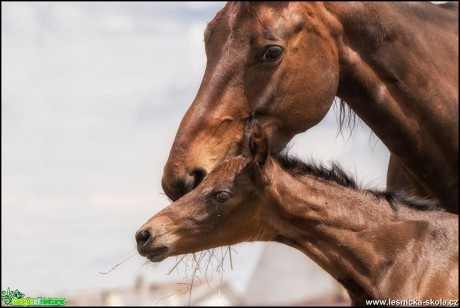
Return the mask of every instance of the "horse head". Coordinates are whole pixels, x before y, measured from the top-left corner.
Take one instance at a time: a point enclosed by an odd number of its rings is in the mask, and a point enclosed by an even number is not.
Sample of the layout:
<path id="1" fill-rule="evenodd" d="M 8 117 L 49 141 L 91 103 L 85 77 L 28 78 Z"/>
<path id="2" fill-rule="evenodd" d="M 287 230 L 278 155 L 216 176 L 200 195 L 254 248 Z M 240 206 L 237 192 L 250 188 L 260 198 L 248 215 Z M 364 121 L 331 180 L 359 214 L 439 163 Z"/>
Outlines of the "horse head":
<path id="1" fill-rule="evenodd" d="M 338 71 L 338 54 L 337 45 L 332 43 L 335 35 L 324 26 L 324 20 L 333 21 L 321 4 L 277 3 L 241 3 L 233 2 L 226 5 L 207 26 L 204 36 L 207 63 L 203 79 L 195 99 L 183 118 L 173 144 L 164 172 L 162 182 L 163 189 L 170 198 L 175 200 L 195 188 L 221 161 L 238 155 L 243 137 L 244 126 L 251 113 L 256 114 L 259 122 L 267 134 L 271 151 L 277 152 L 284 148 L 293 136 L 315 125 L 326 115 L 336 94 L 339 80 Z"/>

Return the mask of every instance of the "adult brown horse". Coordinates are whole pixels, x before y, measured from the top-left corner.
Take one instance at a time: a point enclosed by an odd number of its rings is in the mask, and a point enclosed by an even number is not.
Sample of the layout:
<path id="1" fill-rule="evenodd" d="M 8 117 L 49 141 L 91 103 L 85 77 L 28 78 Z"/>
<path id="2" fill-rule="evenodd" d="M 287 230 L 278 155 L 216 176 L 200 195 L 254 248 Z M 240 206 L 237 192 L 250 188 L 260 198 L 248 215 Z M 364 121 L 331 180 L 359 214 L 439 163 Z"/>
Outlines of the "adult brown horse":
<path id="1" fill-rule="evenodd" d="M 159 262 L 168 257 L 248 241 L 275 241 L 294 247 L 307 255 L 336 279 L 347 289 L 354 305 L 367 306 L 366 300 L 407 300 L 402 305 L 411 305 L 408 300 L 419 300 L 418 306 L 431 306 L 429 300 L 444 300 L 442 306 L 455 305 L 458 301 L 458 215 L 434 210 L 433 202 L 400 194 L 362 190 L 337 166 L 328 169 L 283 156 L 275 157 L 268 155 L 268 142 L 257 122 L 251 121 L 246 132 L 244 156 L 239 156 L 223 162 L 193 191 L 164 209 L 148 220 L 136 234 L 138 252 L 153 262 Z"/>
<path id="2" fill-rule="evenodd" d="M 244 123 L 251 113 L 255 113 L 269 135 L 271 151 L 279 152 L 293 136 L 314 126 L 324 117 L 336 96 L 344 100 L 353 111 L 364 121 L 391 151 L 387 183 L 389 187 L 412 187 L 422 196 L 437 197 L 448 211 L 458 214 L 458 5 L 448 3 L 442 7 L 429 3 L 408 3 L 292 2 L 243 3 L 231 2 L 218 12 L 205 31 L 205 42 L 207 65 L 201 86 L 193 103 L 182 120 L 165 168 L 162 183 L 164 191 L 174 201 L 197 186 L 201 180 L 223 160 L 237 155 L 242 138 Z"/>

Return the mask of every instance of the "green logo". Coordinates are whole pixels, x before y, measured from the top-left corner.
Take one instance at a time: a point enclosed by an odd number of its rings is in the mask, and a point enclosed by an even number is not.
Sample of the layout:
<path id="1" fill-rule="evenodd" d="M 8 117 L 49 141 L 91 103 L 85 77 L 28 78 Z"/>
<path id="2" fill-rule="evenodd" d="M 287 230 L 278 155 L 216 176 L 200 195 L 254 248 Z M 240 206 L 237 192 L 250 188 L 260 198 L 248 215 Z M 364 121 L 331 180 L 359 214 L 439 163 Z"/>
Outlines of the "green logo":
<path id="1" fill-rule="evenodd" d="M 40 298 L 42 297 L 34 298 L 29 298 L 31 297 L 24 298 L 25 294 L 20 292 L 16 289 L 15 291 L 10 291 L 9 287 L 7 291 L 1 291 L 1 298 L 5 305 L 16 306 L 21 306 L 25 307 L 30 306 L 65 306 L 65 298 Z"/>

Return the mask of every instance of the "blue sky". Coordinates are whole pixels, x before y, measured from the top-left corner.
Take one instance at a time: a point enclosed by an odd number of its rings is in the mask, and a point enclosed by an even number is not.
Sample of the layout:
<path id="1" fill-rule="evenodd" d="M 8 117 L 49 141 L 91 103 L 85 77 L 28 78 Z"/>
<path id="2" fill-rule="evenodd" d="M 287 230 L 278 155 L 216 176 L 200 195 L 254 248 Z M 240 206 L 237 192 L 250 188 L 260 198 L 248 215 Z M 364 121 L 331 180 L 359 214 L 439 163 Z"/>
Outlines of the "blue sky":
<path id="1" fill-rule="evenodd" d="M 134 252 L 134 233 L 151 215 L 170 203 L 162 193 L 160 182 L 163 168 L 180 121 L 196 94 L 205 66 L 203 30 L 224 3 L 97 2 L 19 3 L 2 1 L 2 291 L 8 287 L 41 296 L 73 291 L 131 285 L 136 274 L 146 273 L 149 281 L 178 280 L 180 275 L 165 275 L 175 262 L 171 259 L 157 266 L 147 265 L 142 257 L 135 256 L 107 276 L 97 272 L 107 270 Z M 337 136 L 338 128 L 334 113 L 330 112 L 318 126 L 295 138 L 291 144 L 291 153 L 324 161 L 337 160 L 363 183 L 384 188 L 389 151 L 360 123 L 350 139 Z M 225 279 L 242 282 L 255 264 L 262 244 L 244 244 L 235 247 L 239 254 L 234 255 L 235 271 L 226 273 Z"/>

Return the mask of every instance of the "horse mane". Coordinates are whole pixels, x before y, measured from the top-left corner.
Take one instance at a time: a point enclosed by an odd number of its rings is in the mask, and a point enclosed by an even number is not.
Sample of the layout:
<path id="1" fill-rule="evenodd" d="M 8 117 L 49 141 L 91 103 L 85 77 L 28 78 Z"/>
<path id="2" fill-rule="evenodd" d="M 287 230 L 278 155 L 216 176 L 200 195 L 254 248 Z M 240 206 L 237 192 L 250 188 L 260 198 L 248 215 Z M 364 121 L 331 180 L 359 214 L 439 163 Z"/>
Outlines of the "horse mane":
<path id="1" fill-rule="evenodd" d="M 333 182 L 342 186 L 372 194 L 377 198 L 382 198 L 386 200 L 395 212 L 397 212 L 400 204 L 421 211 L 440 211 L 435 200 L 425 199 L 417 197 L 409 192 L 405 191 L 376 190 L 372 189 L 363 189 L 359 186 L 354 178 L 345 172 L 339 164 L 334 162 L 329 168 L 312 160 L 306 162 L 294 157 L 289 156 L 285 153 L 281 153 L 273 157 L 281 166 L 285 170 L 297 177 L 307 176 L 311 176 L 322 179 L 329 182 Z"/>
<path id="2" fill-rule="evenodd" d="M 446 1 L 448 2 L 440 3 L 435 3 L 435 5 L 442 8 L 452 10 L 458 10 L 458 2 L 456 1 Z"/>
<path id="3" fill-rule="evenodd" d="M 284 153 L 282 153 L 273 158 L 282 166 L 282 168 L 285 170 L 296 176 L 300 176 L 310 175 L 327 181 L 334 182 L 342 186 L 351 188 L 356 189 L 360 189 L 354 178 L 349 175 L 342 169 L 340 165 L 336 163 L 332 163 L 331 167 L 327 167 L 323 165 L 319 164 L 312 160 L 306 162 L 294 157 L 292 157 Z"/>
<path id="4" fill-rule="evenodd" d="M 380 197 L 386 199 L 395 212 L 398 210 L 398 204 L 406 205 L 417 210 L 424 211 L 441 211 L 443 210 L 437 207 L 437 202 L 431 199 L 425 199 L 418 197 L 414 194 L 404 190 L 398 191 L 391 191 L 387 190 L 385 191 L 369 190 L 369 189 L 364 191 L 366 191 L 371 193 L 377 197 Z"/>
<path id="5" fill-rule="evenodd" d="M 338 134 L 341 134 L 343 137 L 343 130 L 344 124 L 350 131 L 350 137 L 352 134 L 356 124 L 356 120 L 357 116 L 355 112 L 350 108 L 344 100 L 338 97 L 336 97 L 334 101 L 334 110 L 337 120 L 338 120 L 339 128 Z"/>

